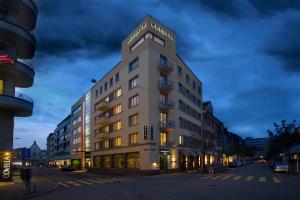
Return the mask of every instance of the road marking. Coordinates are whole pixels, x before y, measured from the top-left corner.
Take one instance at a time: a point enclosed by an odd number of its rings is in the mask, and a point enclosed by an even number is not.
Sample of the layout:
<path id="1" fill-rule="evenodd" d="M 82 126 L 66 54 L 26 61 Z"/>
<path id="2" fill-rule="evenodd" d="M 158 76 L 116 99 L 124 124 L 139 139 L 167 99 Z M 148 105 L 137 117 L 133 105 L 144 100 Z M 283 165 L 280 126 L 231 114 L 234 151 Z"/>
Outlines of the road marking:
<path id="1" fill-rule="evenodd" d="M 207 179 L 211 178 L 213 176 L 203 176 L 205 177 L 200 178 L 204 180 Z"/>
<path id="2" fill-rule="evenodd" d="M 212 177 L 211 180 L 215 180 L 222 177 L 222 175 L 217 175 L 219 176 Z"/>
<path id="3" fill-rule="evenodd" d="M 93 180 L 87 180 L 87 181 L 95 183 L 103 184 L 104 182 L 103 181 Z"/>
<path id="4" fill-rule="evenodd" d="M 82 183 L 88 185 L 92 185 L 94 184 L 83 180 L 79 180 L 76 182 Z"/>
<path id="5" fill-rule="evenodd" d="M 254 176 L 249 176 L 245 178 L 245 181 L 252 181 L 253 177 Z"/>
<path id="6" fill-rule="evenodd" d="M 273 182 L 276 183 L 283 183 L 278 179 L 280 178 L 274 177 L 273 178 Z"/>
<path id="7" fill-rule="evenodd" d="M 80 186 L 82 185 L 73 181 L 68 181 L 66 182 L 75 186 Z"/>
<path id="8" fill-rule="evenodd" d="M 61 182 L 58 182 L 58 184 L 59 186 L 68 188 L 70 186 Z"/>
<path id="9" fill-rule="evenodd" d="M 266 177 L 265 176 L 261 176 L 258 181 L 259 182 L 266 182 Z"/>
<path id="10" fill-rule="evenodd" d="M 112 179 L 97 179 L 97 180 L 108 183 L 112 183 L 113 182 Z"/>
<path id="11" fill-rule="evenodd" d="M 222 178 L 220 179 L 225 180 L 231 177 L 233 175 L 227 175 Z"/>
<path id="12" fill-rule="evenodd" d="M 232 179 L 233 180 L 238 180 L 242 178 L 242 176 L 237 176 Z"/>

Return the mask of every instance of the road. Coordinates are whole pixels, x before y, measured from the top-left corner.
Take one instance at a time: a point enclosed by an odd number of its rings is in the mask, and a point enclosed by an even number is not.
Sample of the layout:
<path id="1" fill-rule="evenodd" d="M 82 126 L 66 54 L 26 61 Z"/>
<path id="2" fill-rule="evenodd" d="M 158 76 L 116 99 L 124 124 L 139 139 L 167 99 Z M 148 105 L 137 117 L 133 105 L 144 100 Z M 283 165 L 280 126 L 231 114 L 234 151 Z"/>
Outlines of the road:
<path id="1" fill-rule="evenodd" d="M 92 199 L 129 200 L 158 199 L 171 200 L 194 199 L 217 200 L 231 199 L 256 200 L 264 200 L 268 199 L 277 200 L 297 199 L 300 195 L 300 188 L 281 181 L 266 165 L 257 164 L 253 164 L 234 169 L 230 169 L 223 173 L 212 175 L 204 175 L 196 173 L 184 173 L 163 175 L 136 177 L 131 176 L 110 178 L 91 175 L 85 176 L 79 175 L 75 179 L 73 174 L 58 177 L 57 181 L 60 186 L 59 189 L 51 193 L 34 198 L 40 200 L 61 199 L 72 198 L 72 200 L 82 199 L 87 200 Z M 55 180 L 55 175 L 51 177 Z"/>

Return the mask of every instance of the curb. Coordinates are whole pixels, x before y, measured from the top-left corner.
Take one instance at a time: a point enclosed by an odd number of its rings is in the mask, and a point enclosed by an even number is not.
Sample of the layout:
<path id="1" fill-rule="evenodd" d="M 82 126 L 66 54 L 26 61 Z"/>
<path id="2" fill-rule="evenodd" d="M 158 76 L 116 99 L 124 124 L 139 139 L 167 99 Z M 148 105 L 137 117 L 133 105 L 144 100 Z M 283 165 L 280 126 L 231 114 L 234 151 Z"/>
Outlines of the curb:
<path id="1" fill-rule="evenodd" d="M 281 174 L 275 173 L 275 174 L 282 182 L 298 187 L 300 187 L 300 184 L 296 184 L 286 180 L 286 179 L 281 176 L 279 175 Z"/>
<path id="2" fill-rule="evenodd" d="M 44 195 L 55 191 L 58 189 L 58 185 L 56 183 L 56 186 L 50 189 L 43 192 L 40 192 L 33 194 L 30 195 L 22 198 L 22 199 L 26 200 L 24 199 L 29 199 Z"/>

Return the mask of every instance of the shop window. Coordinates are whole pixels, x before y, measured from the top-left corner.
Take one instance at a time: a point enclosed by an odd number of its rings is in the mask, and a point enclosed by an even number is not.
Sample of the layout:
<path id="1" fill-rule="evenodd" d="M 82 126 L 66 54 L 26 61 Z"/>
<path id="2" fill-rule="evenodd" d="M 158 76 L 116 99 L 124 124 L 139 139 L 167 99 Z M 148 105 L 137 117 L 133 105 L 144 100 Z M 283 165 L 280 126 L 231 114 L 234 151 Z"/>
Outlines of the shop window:
<path id="1" fill-rule="evenodd" d="M 115 155 L 113 156 L 114 158 L 114 163 L 113 161 L 114 165 L 114 168 L 123 168 L 124 159 L 123 155 Z"/>
<path id="2" fill-rule="evenodd" d="M 0 80 L 0 95 L 3 94 L 3 80 Z"/>
<path id="3" fill-rule="evenodd" d="M 160 133 L 160 142 L 161 146 L 165 146 L 167 142 L 167 133 Z"/>
<path id="4" fill-rule="evenodd" d="M 94 167 L 96 168 L 100 168 L 101 166 L 101 156 L 94 156 Z"/>
<path id="5" fill-rule="evenodd" d="M 111 166 L 111 156 L 109 155 L 105 156 L 103 156 L 103 166 L 106 168 L 110 168 Z"/>
<path id="6" fill-rule="evenodd" d="M 129 153 L 131 154 L 127 154 L 127 161 L 126 159 L 127 164 L 127 168 L 139 169 L 140 167 L 140 158 L 139 153 Z"/>

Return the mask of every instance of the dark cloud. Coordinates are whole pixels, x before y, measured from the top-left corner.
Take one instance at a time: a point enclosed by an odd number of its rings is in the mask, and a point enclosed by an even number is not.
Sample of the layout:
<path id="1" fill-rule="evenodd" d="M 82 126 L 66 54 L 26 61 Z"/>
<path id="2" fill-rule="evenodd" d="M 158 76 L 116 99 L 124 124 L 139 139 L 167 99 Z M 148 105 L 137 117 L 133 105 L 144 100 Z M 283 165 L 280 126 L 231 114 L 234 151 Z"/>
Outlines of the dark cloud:
<path id="1" fill-rule="evenodd" d="M 300 8 L 300 1 L 298 0 L 248 0 L 249 3 L 262 15 L 268 15 L 273 14 L 278 12 L 282 12 L 290 9 L 299 10 Z"/>
<path id="2" fill-rule="evenodd" d="M 270 41 L 266 46 L 264 50 L 267 54 L 274 56 L 279 59 L 282 63 L 285 70 L 292 72 L 299 72 L 300 74 L 300 18 L 296 19 L 292 19 L 285 21 L 283 26 L 282 26 L 281 30 L 275 33 Z"/>

